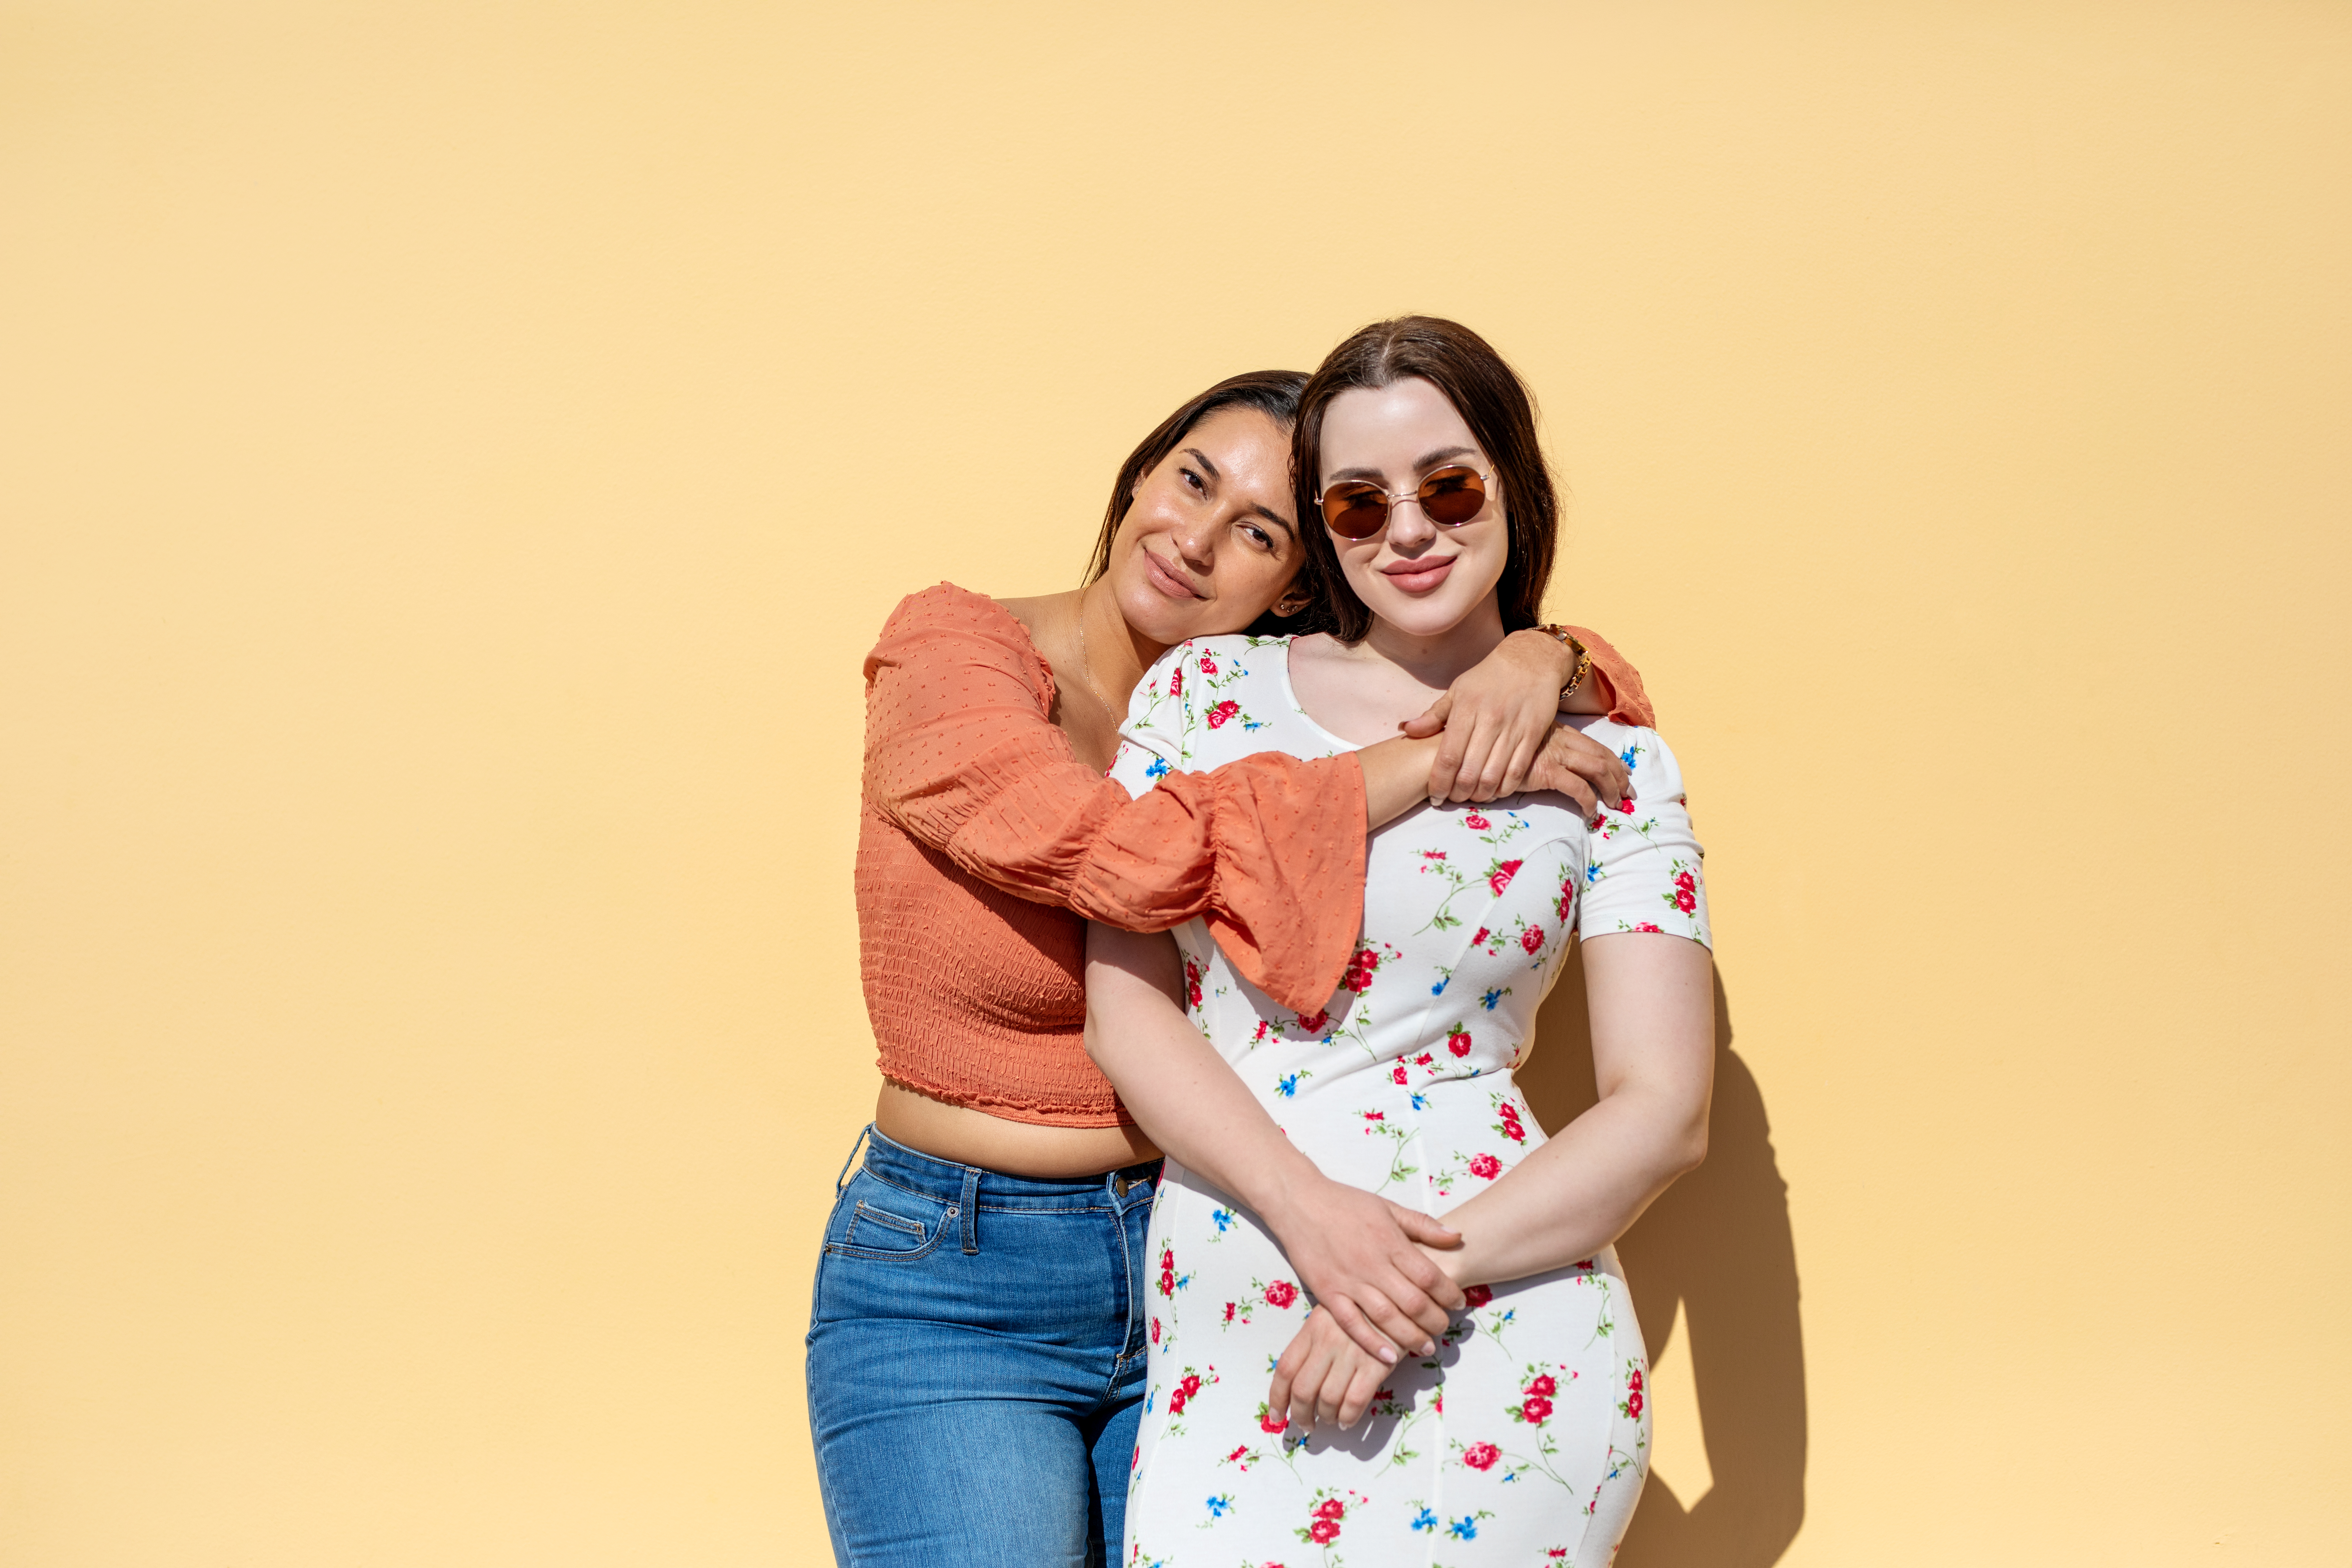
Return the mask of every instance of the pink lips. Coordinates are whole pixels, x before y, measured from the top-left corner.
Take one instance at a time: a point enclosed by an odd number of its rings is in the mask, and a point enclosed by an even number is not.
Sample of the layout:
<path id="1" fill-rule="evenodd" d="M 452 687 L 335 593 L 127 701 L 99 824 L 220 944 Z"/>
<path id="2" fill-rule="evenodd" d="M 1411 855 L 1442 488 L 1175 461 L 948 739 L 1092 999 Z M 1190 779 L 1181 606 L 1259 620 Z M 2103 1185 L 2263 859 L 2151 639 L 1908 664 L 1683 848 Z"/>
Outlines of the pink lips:
<path id="1" fill-rule="evenodd" d="M 1443 558 L 1423 558 L 1410 562 L 1402 562 L 1381 570 L 1395 585 L 1407 594 L 1422 594 L 1433 590 L 1444 581 L 1458 557 L 1450 555 Z"/>
<path id="2" fill-rule="evenodd" d="M 1147 574 L 1156 588 L 1171 597 L 1195 599 L 1200 597 L 1188 580 L 1172 570 L 1150 551 L 1145 549 L 1140 552 L 1145 556 Z"/>

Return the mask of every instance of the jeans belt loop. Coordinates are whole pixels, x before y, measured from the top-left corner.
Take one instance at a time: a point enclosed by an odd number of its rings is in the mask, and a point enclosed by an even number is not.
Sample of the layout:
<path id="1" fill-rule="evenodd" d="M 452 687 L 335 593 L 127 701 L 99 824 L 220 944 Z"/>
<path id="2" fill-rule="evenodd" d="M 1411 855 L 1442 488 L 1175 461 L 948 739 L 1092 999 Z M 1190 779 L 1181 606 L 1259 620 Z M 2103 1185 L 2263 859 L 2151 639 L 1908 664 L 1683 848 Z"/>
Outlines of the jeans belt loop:
<path id="1" fill-rule="evenodd" d="M 871 1122 L 860 1131 L 848 1157 L 836 1178 L 836 1193 L 845 1185 L 852 1169 L 867 1145 L 874 1129 Z"/>
<path id="2" fill-rule="evenodd" d="M 977 1190 L 982 1170 L 977 1166 L 967 1166 L 961 1196 L 962 1251 L 965 1256 L 976 1256 L 979 1251 L 976 1225 Z"/>

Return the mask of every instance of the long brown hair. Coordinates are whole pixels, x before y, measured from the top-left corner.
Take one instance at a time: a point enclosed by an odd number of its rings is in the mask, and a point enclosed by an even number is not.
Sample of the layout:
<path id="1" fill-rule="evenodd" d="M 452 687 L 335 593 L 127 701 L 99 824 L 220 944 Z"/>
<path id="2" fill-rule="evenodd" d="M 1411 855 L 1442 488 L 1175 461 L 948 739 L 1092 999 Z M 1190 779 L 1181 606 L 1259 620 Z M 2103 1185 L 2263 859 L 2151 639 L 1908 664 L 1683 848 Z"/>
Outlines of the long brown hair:
<path id="1" fill-rule="evenodd" d="M 1497 352 L 1471 329 L 1440 317 L 1407 316 L 1373 323 L 1353 333 L 1329 353 L 1302 391 L 1294 437 L 1294 481 L 1307 562 L 1301 577 L 1318 594 L 1318 605 L 1302 619 L 1352 644 L 1369 633 L 1372 614 L 1348 584 L 1319 508 L 1320 432 L 1331 399 L 1347 390 L 1380 388 L 1413 376 L 1430 381 L 1446 395 L 1496 468 L 1508 527 L 1508 559 L 1496 588 L 1506 631 L 1536 626 L 1555 554 L 1559 507 L 1553 481 L 1536 436 L 1533 402 L 1523 382 Z"/>
<path id="2" fill-rule="evenodd" d="M 1235 375 L 1220 382 L 1181 405 L 1143 439 L 1118 469 L 1098 540 L 1081 585 L 1093 583 L 1108 572 L 1113 542 L 1120 523 L 1133 504 L 1133 491 L 1141 479 L 1159 466 L 1202 420 L 1223 408 L 1238 406 L 1258 410 L 1286 428 L 1297 418 L 1300 395 L 1309 380 L 1304 374 L 1291 371 L 1263 371 Z M 1300 533 L 1308 531 L 1301 513 Z"/>

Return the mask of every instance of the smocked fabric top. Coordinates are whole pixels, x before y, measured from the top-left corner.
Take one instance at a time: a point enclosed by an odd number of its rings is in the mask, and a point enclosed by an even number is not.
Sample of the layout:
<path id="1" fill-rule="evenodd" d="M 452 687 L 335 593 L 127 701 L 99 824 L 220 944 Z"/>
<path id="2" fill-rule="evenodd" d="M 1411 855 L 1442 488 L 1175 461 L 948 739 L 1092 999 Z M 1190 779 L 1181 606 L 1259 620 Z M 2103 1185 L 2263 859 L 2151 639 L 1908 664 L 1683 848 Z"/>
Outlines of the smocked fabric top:
<path id="1" fill-rule="evenodd" d="M 1201 920 L 1229 963 L 1270 998 L 1309 1011 L 1338 988 L 1361 931 L 1367 829 L 1361 769 L 1350 754 L 1308 760 L 1269 751 L 1205 773 L 1171 771 L 1139 797 L 1078 761 L 1066 735 L 1051 721 L 1055 678 L 1022 624 L 994 600 L 944 583 L 902 600 L 865 663 L 867 708 L 856 881 L 862 980 L 883 1074 L 919 1091 L 1019 1122 L 1096 1128 L 1129 1121 L 1083 1047 L 1085 920 L 1151 931 Z M 1580 631 L 1618 709 L 1649 721 L 1637 676 L 1600 640 Z"/>

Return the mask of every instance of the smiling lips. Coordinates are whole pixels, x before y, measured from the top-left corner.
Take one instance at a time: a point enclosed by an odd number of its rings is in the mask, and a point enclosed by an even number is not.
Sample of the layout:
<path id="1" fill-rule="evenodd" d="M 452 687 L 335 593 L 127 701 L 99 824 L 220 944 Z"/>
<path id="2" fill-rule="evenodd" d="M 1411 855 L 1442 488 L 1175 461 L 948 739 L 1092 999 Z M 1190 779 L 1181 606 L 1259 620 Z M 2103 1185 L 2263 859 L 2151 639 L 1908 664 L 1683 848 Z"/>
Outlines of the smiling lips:
<path id="1" fill-rule="evenodd" d="M 1188 579 L 1170 567 L 1150 550 L 1146 549 L 1141 552 L 1145 557 L 1148 575 L 1155 587 L 1171 597 L 1195 600 L 1201 596 Z"/>
<path id="2" fill-rule="evenodd" d="M 1411 561 L 1402 561 L 1380 570 L 1402 591 L 1411 595 L 1425 594 L 1437 588 L 1448 576 L 1457 556 L 1449 555 L 1443 557 L 1424 557 Z"/>

